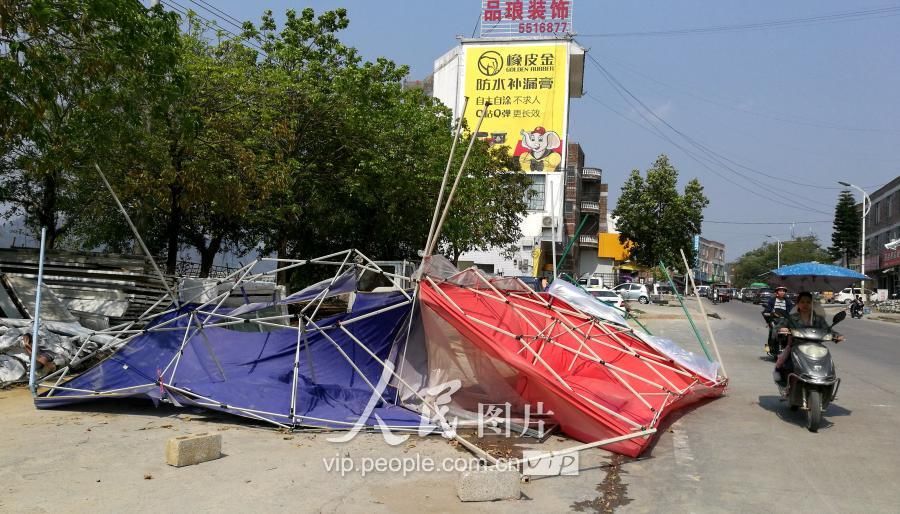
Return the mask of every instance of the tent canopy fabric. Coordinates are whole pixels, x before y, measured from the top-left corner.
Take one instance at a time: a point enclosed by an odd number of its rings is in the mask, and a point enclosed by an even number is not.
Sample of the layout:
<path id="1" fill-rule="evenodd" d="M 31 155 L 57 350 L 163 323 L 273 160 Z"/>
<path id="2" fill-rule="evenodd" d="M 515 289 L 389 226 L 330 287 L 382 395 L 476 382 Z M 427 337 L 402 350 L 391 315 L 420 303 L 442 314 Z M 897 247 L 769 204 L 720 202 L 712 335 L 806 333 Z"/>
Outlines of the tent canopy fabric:
<path id="1" fill-rule="evenodd" d="M 35 401 L 41 409 L 101 398 L 139 397 L 220 411 L 289 428 L 304 426 L 344 429 L 366 426 L 385 426 L 409 430 L 450 426 L 449 417 L 475 421 L 491 405 L 506 405 L 514 417 L 544 412 L 568 435 L 584 442 L 629 435 L 641 435 L 606 447 L 612 451 L 636 457 L 651 443 L 642 430 L 657 427 L 665 416 L 704 397 L 723 395 L 726 381 L 717 377 L 717 365 L 682 349 L 671 341 L 636 333 L 621 316 L 569 284 L 556 281 L 547 293 L 536 293 L 516 278 L 490 277 L 474 268 L 459 272 L 443 257 L 432 256 L 416 271 L 421 280 L 416 292 L 359 293 L 355 271 L 341 269 L 332 277 L 278 302 L 244 305 L 232 310 L 204 304 L 183 305 L 155 318 L 142 330 L 121 330 L 122 343 L 114 354 L 78 376 L 49 377 Z M 337 294 L 352 298 L 347 310 L 320 320 L 301 310 L 286 326 L 241 316 L 282 303 L 320 302 Z M 260 327 L 256 333 L 235 329 L 247 323 Z"/>

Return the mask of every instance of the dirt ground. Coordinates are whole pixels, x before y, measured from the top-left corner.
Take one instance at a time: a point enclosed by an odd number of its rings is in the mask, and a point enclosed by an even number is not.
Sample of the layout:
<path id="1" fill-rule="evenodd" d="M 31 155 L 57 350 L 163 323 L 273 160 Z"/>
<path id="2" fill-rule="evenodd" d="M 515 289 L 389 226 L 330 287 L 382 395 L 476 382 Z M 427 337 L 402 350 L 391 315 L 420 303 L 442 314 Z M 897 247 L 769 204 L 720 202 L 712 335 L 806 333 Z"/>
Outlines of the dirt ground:
<path id="1" fill-rule="evenodd" d="M 580 453 L 580 475 L 537 479 L 522 485 L 523 497 L 519 500 L 464 505 L 456 497 L 456 471 L 372 472 L 361 475 L 362 460 L 380 458 L 451 460 L 472 458 L 471 454 L 439 436 L 412 437 L 400 446 L 388 446 L 380 434 L 362 433 L 347 443 L 328 442 L 333 433 L 284 433 L 234 417 L 140 401 L 96 402 L 62 409 L 36 410 L 27 388 L 0 390 L 0 512 L 237 512 L 291 509 L 303 512 L 420 512 L 423 508 L 443 512 L 483 511 L 490 512 L 519 512 L 523 508 L 552 512 L 576 510 L 583 512 L 605 512 L 612 501 L 626 500 L 621 490 L 607 486 L 616 480 L 617 466 L 603 449 Z M 168 467 L 164 459 L 165 441 L 174 436 L 206 432 L 223 434 L 223 459 L 183 468 Z M 574 446 L 576 442 L 555 435 L 535 447 L 547 451 Z M 358 468 L 341 476 L 333 461 L 336 456 Z"/>

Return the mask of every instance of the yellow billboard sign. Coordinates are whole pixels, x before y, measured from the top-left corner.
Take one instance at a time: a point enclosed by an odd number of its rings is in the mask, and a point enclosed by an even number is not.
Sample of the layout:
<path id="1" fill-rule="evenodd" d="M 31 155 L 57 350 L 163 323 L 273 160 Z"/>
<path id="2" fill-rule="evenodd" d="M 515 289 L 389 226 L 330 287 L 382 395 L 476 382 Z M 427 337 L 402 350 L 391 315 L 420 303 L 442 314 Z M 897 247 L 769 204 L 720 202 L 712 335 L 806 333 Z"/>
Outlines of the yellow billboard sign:
<path id="1" fill-rule="evenodd" d="M 568 98 L 568 42 L 535 44 L 472 45 L 467 48 L 465 70 L 465 95 L 469 97 L 469 107 L 465 115 L 470 128 L 474 130 L 482 113 L 487 112 L 479 132 L 479 137 L 490 139 L 493 143 L 510 146 L 514 163 L 512 167 L 523 171 L 540 172 L 558 171 L 562 168 L 565 146 Z"/>

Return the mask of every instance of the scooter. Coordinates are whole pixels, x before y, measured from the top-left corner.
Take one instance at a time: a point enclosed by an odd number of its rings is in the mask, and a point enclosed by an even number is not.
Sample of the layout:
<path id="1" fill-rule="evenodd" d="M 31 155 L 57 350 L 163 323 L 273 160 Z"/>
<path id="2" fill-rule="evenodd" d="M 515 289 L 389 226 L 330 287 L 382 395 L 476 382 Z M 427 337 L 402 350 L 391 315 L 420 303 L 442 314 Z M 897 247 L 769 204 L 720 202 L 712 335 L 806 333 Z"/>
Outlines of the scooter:
<path id="1" fill-rule="evenodd" d="M 823 412 L 836 397 L 841 380 L 836 375 L 836 370 L 829 351 L 822 343 L 834 340 L 833 326 L 845 319 L 847 314 L 844 310 L 835 314 L 830 328 L 796 327 L 789 325 L 790 334 L 788 335 L 793 368 L 778 386 L 784 401 L 788 401 L 791 411 L 801 409 L 807 411 L 807 429 L 812 432 L 817 432 L 821 424 Z"/>
<path id="2" fill-rule="evenodd" d="M 769 330 L 768 337 L 764 347 L 764 351 L 774 362 L 787 345 L 787 337 L 783 334 L 778 334 L 774 326 L 775 322 L 779 319 L 788 315 L 781 309 L 776 309 L 772 312 L 763 312 L 761 313 Z"/>

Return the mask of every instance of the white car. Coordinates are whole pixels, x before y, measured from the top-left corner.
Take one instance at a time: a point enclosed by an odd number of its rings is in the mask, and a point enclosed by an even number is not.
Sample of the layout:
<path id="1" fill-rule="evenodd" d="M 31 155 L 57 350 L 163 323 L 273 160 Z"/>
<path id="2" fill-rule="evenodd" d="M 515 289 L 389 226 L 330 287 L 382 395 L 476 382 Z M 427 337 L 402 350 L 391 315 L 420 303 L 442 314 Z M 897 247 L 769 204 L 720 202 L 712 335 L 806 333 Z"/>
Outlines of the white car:
<path id="1" fill-rule="evenodd" d="M 834 295 L 833 301 L 840 303 L 850 303 L 857 296 L 862 296 L 863 301 L 868 302 L 874 297 L 874 291 L 867 289 L 865 295 L 862 294 L 862 288 L 849 288 L 849 287 L 842 290 Z"/>
<path id="2" fill-rule="evenodd" d="M 624 310 L 624 300 L 615 292 L 608 289 L 595 289 L 588 292 L 599 301 L 608 305 Z"/>
<path id="3" fill-rule="evenodd" d="M 638 283 L 624 283 L 615 287 L 613 290 L 619 294 L 624 300 L 637 300 L 642 304 L 648 304 L 650 301 L 650 294 L 646 285 Z"/>

